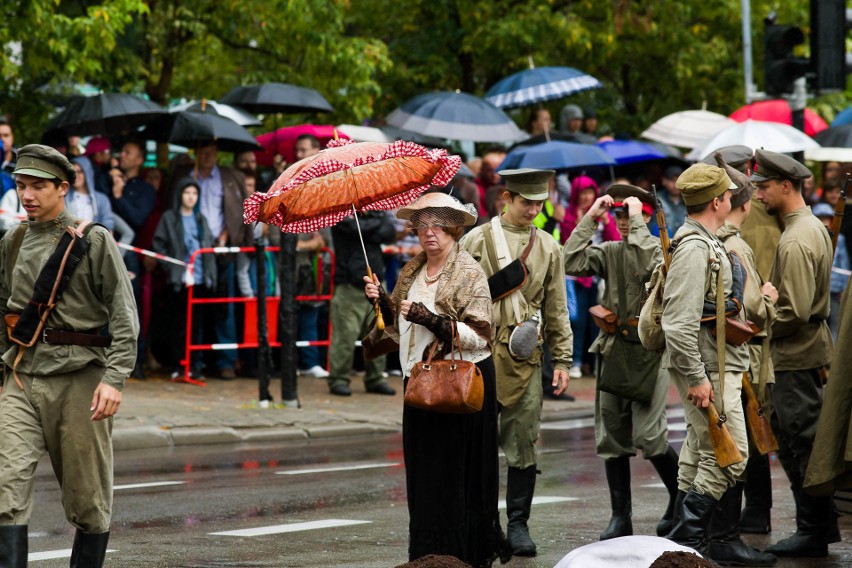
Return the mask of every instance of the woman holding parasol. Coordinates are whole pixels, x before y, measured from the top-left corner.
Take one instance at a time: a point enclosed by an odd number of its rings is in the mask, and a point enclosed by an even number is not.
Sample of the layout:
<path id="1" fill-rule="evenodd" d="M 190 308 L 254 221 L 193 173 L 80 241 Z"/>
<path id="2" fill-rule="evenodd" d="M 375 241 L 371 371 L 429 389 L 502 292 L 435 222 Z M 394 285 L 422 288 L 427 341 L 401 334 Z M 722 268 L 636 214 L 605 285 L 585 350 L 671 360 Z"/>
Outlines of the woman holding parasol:
<path id="1" fill-rule="evenodd" d="M 492 323 L 492 302 L 485 274 L 479 265 L 457 242 L 466 227 L 476 223 L 476 210 L 443 193 L 428 193 L 396 213 L 418 236 L 423 252 L 404 266 L 390 297 L 378 285 L 378 279 L 365 277 L 365 294 L 372 301 L 378 300 L 387 326 L 383 331 L 376 326 L 363 341 L 365 357 L 372 357 L 398 349 L 401 367 L 407 383 L 415 363 L 424 360 L 431 345 L 437 340 L 443 354 L 449 354 L 455 321 L 464 359 L 476 363 L 483 376 L 485 391 L 483 410 L 472 414 L 446 414 L 405 406 L 403 412 L 403 439 L 410 524 L 409 559 L 413 560 L 429 554 L 453 555 L 476 567 L 489 566 L 499 554 L 505 562 L 511 557 L 500 527 L 498 509 L 497 407 L 494 366 L 491 357 Z"/>

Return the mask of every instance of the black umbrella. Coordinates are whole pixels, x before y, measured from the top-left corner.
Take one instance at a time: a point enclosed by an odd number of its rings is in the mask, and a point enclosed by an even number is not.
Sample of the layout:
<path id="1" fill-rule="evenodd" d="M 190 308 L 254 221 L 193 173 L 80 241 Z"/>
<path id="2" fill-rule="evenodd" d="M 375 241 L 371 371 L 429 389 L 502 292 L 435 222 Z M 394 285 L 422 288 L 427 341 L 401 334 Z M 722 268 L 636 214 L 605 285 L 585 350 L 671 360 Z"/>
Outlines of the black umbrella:
<path id="1" fill-rule="evenodd" d="M 273 82 L 254 86 L 242 86 L 231 89 L 225 96 L 221 98 L 220 102 L 241 107 L 253 113 L 275 113 L 330 112 L 334 110 L 325 98 L 313 89 L 282 83 Z"/>
<path id="2" fill-rule="evenodd" d="M 842 148 L 852 148 L 852 124 L 844 124 L 846 125 L 834 126 L 817 133 L 813 137 L 822 147 Z"/>
<path id="3" fill-rule="evenodd" d="M 72 99 L 63 111 L 49 122 L 47 128 L 47 133 L 63 133 L 67 136 L 74 135 L 78 136 L 97 135 L 111 136 L 128 133 L 151 122 L 167 113 L 167 111 L 154 103 L 130 94 L 114 93 L 103 93 L 89 97 L 80 97 Z"/>
<path id="4" fill-rule="evenodd" d="M 559 141 L 586 144 L 595 144 L 598 140 L 593 136 L 579 132 L 570 132 L 554 131 L 547 134 L 541 134 L 530 137 L 522 141 L 516 143 L 509 148 L 509 152 L 520 146 L 525 146 L 543 144 L 552 141 Z"/>
<path id="5" fill-rule="evenodd" d="M 262 149 L 252 135 L 244 128 L 233 121 L 212 112 L 181 111 L 167 114 L 147 126 L 139 135 L 144 138 L 190 147 L 202 145 L 215 141 L 219 150 L 237 152 Z"/>

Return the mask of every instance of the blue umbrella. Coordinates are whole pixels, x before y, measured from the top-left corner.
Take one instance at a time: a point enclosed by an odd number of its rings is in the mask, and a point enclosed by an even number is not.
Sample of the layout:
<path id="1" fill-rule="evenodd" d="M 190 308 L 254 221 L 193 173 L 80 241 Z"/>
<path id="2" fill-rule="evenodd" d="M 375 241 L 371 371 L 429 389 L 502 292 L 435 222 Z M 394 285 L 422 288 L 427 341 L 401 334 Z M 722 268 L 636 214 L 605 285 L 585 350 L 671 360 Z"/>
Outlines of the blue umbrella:
<path id="1" fill-rule="evenodd" d="M 515 108 L 560 98 L 589 89 L 599 88 L 603 86 L 596 78 L 572 67 L 534 67 L 514 74 L 501 80 L 491 87 L 486 94 L 485 99 L 496 106 L 503 109 Z"/>
<path id="2" fill-rule="evenodd" d="M 838 113 L 835 118 L 830 125 L 831 127 L 840 126 L 848 124 L 852 124 L 852 107 L 848 107 L 839 113 Z"/>
<path id="3" fill-rule="evenodd" d="M 613 140 L 611 141 L 601 142 L 596 145 L 610 156 L 615 159 L 616 163 L 620 165 L 648 160 L 665 158 L 668 156 L 663 152 L 646 143 L 630 140 Z"/>
<path id="4" fill-rule="evenodd" d="M 444 139 L 463 140 L 478 142 L 504 142 L 524 139 L 527 135 L 501 110 L 480 98 L 458 91 L 445 91 L 422 94 L 410 99 L 387 116 L 386 121 L 389 125 L 418 134 Z"/>
<path id="5" fill-rule="evenodd" d="M 560 141 L 552 141 L 531 146 L 519 146 L 509 152 L 500 166 L 500 169 L 526 168 L 559 170 L 579 167 L 601 165 L 615 165 L 616 161 L 597 146 Z"/>

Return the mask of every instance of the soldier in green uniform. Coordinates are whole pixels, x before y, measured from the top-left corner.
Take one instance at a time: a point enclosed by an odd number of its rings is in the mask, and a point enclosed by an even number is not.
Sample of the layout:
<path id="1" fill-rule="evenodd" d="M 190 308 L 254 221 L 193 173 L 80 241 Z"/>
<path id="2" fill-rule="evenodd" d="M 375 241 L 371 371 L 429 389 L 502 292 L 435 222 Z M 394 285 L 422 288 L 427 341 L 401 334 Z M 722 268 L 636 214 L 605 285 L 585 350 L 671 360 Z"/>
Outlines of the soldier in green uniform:
<path id="1" fill-rule="evenodd" d="M 722 159 L 721 165 L 737 187 L 731 196 L 731 210 L 724 224 L 716 233 L 728 252 L 736 254 L 747 274 L 743 297 L 743 306 L 746 318 L 761 329 L 749 343 L 749 375 L 755 391 L 760 397 L 761 390 L 759 386 L 762 377 L 766 393 L 761 400 L 765 410 L 769 408 L 768 402 L 771 382 L 773 383 L 767 331 L 775 316 L 775 303 L 779 295 L 772 282 L 764 282 L 757 270 L 753 250 L 740 236 L 740 228 L 751 212 L 754 188 L 747 175 L 726 164 Z M 710 542 L 707 555 L 721 565 L 771 566 L 778 560 L 770 554 L 763 553 L 745 543 L 740 537 L 742 500 L 746 482 L 738 480 L 736 484 L 725 492 L 717 507 L 711 526 Z M 761 455 L 750 442 L 746 475 L 753 473 L 752 462 L 765 462 L 766 478 L 756 481 L 767 484 L 766 491 L 771 505 L 771 478 L 769 474 L 768 455 Z M 768 507 L 765 511 L 765 523 L 769 523 L 769 512 Z M 758 469 L 758 476 L 764 469 Z"/>
<path id="2" fill-rule="evenodd" d="M 655 385 L 649 401 L 639 400 L 630 391 L 619 394 L 597 389 L 595 404 L 596 452 L 604 461 L 612 508 L 610 525 L 600 536 L 601 540 L 633 534 L 629 459 L 637 454 L 637 447 L 642 447 L 643 457 L 652 463 L 670 494 L 669 505 L 657 527 L 658 536 L 666 536 L 672 528 L 672 515 L 677 491 L 678 457 L 667 441 L 666 400 L 669 383 L 668 375 L 660 370 L 659 354 L 645 350 L 636 338 L 629 337 L 636 329 L 636 317 L 640 310 L 645 284 L 662 258 L 659 239 L 652 236 L 646 224 L 654 211 L 654 199 L 650 193 L 638 187 L 625 184 L 614 184 L 590 208 L 565 243 L 563 254 L 566 273 L 575 276 L 601 276 L 607 283 L 603 305 L 619 317 L 620 328 L 602 329 L 589 350 L 600 355 L 600 373 L 613 373 L 617 384 L 633 384 L 648 381 Z M 601 216 L 613 210 L 622 240 L 593 244 L 591 240 Z M 611 358 L 614 349 L 620 351 Z"/>
<path id="3" fill-rule="evenodd" d="M 757 195 L 768 213 L 783 215 L 785 227 L 778 248 L 770 280 L 778 286 L 777 316 L 771 327 L 771 354 L 775 372 L 775 385 L 772 391 L 773 410 L 771 423 L 779 444 L 778 456 L 788 476 L 796 503 L 796 534 L 767 547 L 767 551 L 780 556 L 819 557 L 828 555 L 828 544 L 839 541 L 840 537 L 832 496 L 810 496 L 802 488 L 815 437 L 822 401 L 821 371 L 831 360 L 833 345 L 827 319 L 829 314 L 832 247 L 828 232 L 806 204 L 802 195 L 802 182 L 812 174 L 805 166 L 785 155 L 758 149 L 755 154 L 757 169 L 751 178 L 757 189 Z"/>
<path id="4" fill-rule="evenodd" d="M 706 409 L 711 403 L 727 413 L 727 427 L 740 452 L 746 456 L 748 451 L 741 397 L 741 374 L 748 369 L 748 348 L 744 345 L 735 347 L 726 343 L 724 353 L 725 375 L 720 377 L 719 355 L 712 327 L 701 323 L 705 301 L 715 305 L 718 275 L 721 270 L 725 301 L 732 299 L 733 279 L 732 266 L 724 247 L 715 235 L 730 211 L 730 189 L 736 188 L 723 169 L 698 162 L 678 177 L 677 185 L 687 206 L 687 219 L 673 239 L 673 252 L 663 297 L 662 327 L 666 343 L 661 365 L 667 369 L 682 398 L 687 426 L 687 437 L 681 450 L 679 465 L 679 505 L 675 512 L 675 525 L 668 538 L 705 553 L 710 522 L 718 501 L 743 473 L 746 464 L 742 462 L 723 468 L 718 464 L 709 433 Z"/>
<path id="5" fill-rule="evenodd" d="M 526 265 L 529 273 L 522 287 L 494 303 L 495 337 L 493 343 L 493 355 L 497 379 L 497 396 L 500 406 L 500 442 L 508 465 L 507 494 L 508 538 L 515 555 L 530 556 L 536 555 L 536 546 L 530 537 L 527 525 L 535 486 L 537 455 L 535 443 L 538 438 L 543 397 L 541 383 L 541 340 L 528 357 L 519 360 L 509 350 L 510 337 L 517 324 L 536 325 L 537 313 L 543 323 L 543 334 L 550 347 L 554 365 L 553 383 L 556 395 L 561 394 L 568 385 L 572 356 L 572 336 L 567 313 L 566 292 L 560 246 L 551 236 L 532 224 L 548 196 L 548 184 L 555 171 L 523 169 L 498 172 L 508 187 L 504 197 L 508 202 L 504 213 L 488 224 L 477 227 L 462 239 L 461 244 L 480 264 L 489 278 L 501 269 L 503 263 L 519 259 L 534 235 L 532 246 L 527 252 Z M 494 239 L 498 229 L 497 239 L 503 236 L 508 254 L 504 258 Z"/>
<path id="6" fill-rule="evenodd" d="M 749 212 L 739 226 L 737 240 L 745 241 L 741 244 L 749 247 L 754 273 L 749 267 L 749 282 L 745 293 L 753 297 L 751 284 L 758 281 L 763 282 L 768 279 L 781 234 L 780 224 L 777 215 L 769 215 L 752 190 Z M 768 455 L 760 455 L 753 452 L 748 461 L 744 490 L 745 504 L 740 517 L 741 532 L 765 534 L 771 531 L 770 513 L 772 505 L 771 474 Z M 718 153 L 730 168 L 747 176 L 751 174 L 754 152 L 748 146 L 734 145 L 720 148 L 702 159 L 703 164 L 717 165 L 716 157 Z M 751 363 L 762 360 L 761 345 L 768 335 L 768 327 L 761 324 L 762 330 L 749 346 Z M 767 349 L 768 369 L 765 373 L 767 385 L 775 382 Z M 748 315 L 748 307 L 746 316 L 756 322 L 767 320 L 763 315 Z M 771 399 L 767 396 L 764 401 L 766 412 L 771 412 Z M 752 374 L 753 383 L 757 381 L 757 374 Z M 731 176 L 733 181 L 739 185 L 738 180 Z M 759 312 L 760 308 L 755 302 L 754 306 Z M 725 235 L 734 234 L 728 230 Z M 738 252 L 744 248 L 738 245 Z"/>
<path id="7" fill-rule="evenodd" d="M 47 451 L 62 489 L 66 519 L 77 528 L 71 558 L 71 567 L 99 567 L 103 564 L 109 535 L 112 503 L 112 416 L 119 410 L 125 381 L 135 364 L 138 321 L 128 275 L 110 231 L 97 225 L 88 232 L 89 248 L 78 264 L 62 296 L 47 317 L 45 331 L 34 345 L 24 348 L 12 342 L 5 327 L 0 335 L 6 378 L 0 398 L 0 464 L 0 566 L 19 568 L 27 565 L 27 526 L 33 506 L 33 475 L 38 461 Z M 74 229 L 82 224 L 65 210 L 64 197 L 76 173 L 66 158 L 52 148 L 31 144 L 20 150 L 15 172 L 17 193 L 29 218 L 20 227 L 7 233 L 0 243 L 0 314 L 21 313 L 34 294 L 34 283 L 68 227 Z M 99 333 L 107 327 L 111 341 Z"/>

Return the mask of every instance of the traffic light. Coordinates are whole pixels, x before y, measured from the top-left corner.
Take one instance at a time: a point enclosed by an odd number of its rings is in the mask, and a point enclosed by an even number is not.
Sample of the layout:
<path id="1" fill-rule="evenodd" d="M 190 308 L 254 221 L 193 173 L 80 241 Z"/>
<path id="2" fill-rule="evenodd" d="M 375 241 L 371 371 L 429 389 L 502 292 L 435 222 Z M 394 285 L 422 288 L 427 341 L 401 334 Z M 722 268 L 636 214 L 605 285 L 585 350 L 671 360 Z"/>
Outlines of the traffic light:
<path id="1" fill-rule="evenodd" d="M 804 34 L 800 28 L 790 25 L 776 25 L 773 17 L 764 20 L 764 68 L 765 84 L 764 89 L 767 94 L 775 96 L 792 93 L 794 81 L 806 74 L 809 69 L 809 62 L 808 58 L 795 57 L 793 53 L 794 47 L 804 42 Z"/>
<path id="2" fill-rule="evenodd" d="M 811 0 L 811 54 L 813 75 L 811 79 L 811 87 L 818 92 L 845 90 L 847 74 L 852 70 L 847 59 L 846 48 L 846 38 L 852 23 L 852 10 L 846 8 L 846 0 Z"/>

